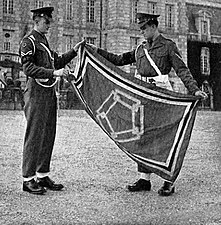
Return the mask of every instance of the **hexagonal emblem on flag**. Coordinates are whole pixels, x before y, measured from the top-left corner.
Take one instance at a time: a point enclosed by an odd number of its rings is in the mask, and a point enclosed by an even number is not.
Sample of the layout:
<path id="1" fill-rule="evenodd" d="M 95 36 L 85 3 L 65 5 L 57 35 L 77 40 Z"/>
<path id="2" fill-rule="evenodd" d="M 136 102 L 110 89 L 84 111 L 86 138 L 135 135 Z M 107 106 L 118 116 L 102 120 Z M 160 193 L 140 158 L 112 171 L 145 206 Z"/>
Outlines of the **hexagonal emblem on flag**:
<path id="1" fill-rule="evenodd" d="M 111 136 L 115 140 L 119 142 L 127 142 L 131 141 L 138 140 L 144 132 L 144 108 L 141 101 L 119 90 L 115 89 L 110 94 L 101 105 L 97 111 L 97 115 L 96 116 L 100 124 Z"/>

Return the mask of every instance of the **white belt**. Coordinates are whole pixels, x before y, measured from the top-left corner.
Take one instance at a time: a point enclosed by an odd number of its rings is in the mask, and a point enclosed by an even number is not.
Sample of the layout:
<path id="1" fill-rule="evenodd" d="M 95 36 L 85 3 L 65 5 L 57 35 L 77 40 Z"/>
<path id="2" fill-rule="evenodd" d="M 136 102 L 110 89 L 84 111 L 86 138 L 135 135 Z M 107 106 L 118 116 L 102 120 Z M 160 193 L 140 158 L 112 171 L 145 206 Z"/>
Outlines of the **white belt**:
<path id="1" fill-rule="evenodd" d="M 147 77 L 148 78 L 143 79 L 143 77 L 138 74 L 135 74 L 135 77 L 139 78 L 137 79 L 145 80 L 147 82 L 151 83 L 155 83 L 157 87 L 158 86 L 169 90 L 173 90 L 173 89 L 169 81 L 168 75 L 162 75 L 161 72 L 153 60 L 150 56 L 147 50 L 147 49 L 144 48 L 144 50 L 145 54 L 151 65 L 155 70 L 157 72 L 158 76 L 152 77 L 151 78 Z M 140 77 L 140 78 L 138 77 L 139 75 Z"/>
<path id="2" fill-rule="evenodd" d="M 135 77 L 141 80 L 152 83 L 152 82 L 156 81 L 154 82 L 168 82 L 169 80 L 169 79 L 168 75 L 164 75 L 152 77 L 146 77 L 142 76 L 136 72 L 135 75 Z"/>
<path id="3" fill-rule="evenodd" d="M 169 81 L 169 77 L 168 75 L 164 75 L 152 77 L 146 77 L 139 75 L 141 74 L 136 73 L 135 76 L 137 78 L 148 83 L 155 83 L 156 85 L 156 86 L 164 88 L 172 91 L 173 89 Z"/>
<path id="4" fill-rule="evenodd" d="M 169 81 L 169 79 L 168 75 L 162 75 L 162 76 L 148 77 L 148 79 L 152 79 L 157 82 L 164 82 L 162 83 L 167 82 Z"/>

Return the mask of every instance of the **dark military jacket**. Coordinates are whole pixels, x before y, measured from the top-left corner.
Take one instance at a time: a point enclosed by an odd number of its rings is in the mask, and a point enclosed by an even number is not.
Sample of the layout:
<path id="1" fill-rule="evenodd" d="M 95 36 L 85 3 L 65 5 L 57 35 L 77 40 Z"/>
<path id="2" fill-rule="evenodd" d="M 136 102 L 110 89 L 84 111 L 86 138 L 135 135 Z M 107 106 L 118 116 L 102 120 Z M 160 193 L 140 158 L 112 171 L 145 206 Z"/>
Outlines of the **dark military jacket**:
<path id="1" fill-rule="evenodd" d="M 146 43 L 144 43 L 139 46 L 135 50 L 118 55 L 116 54 L 110 53 L 102 49 L 98 49 L 98 53 L 105 57 L 109 61 L 118 66 L 122 66 L 136 62 L 137 72 L 142 76 L 149 77 L 153 77 L 158 75 L 154 68 L 150 64 L 149 60 L 147 58 L 143 49 L 146 48 L 149 54 L 163 75 L 168 75 L 173 67 L 175 71 L 178 76 L 179 76 L 186 87 L 190 93 L 194 94 L 195 92 L 199 90 L 197 83 L 192 76 L 189 70 L 182 59 L 182 58 L 175 43 L 172 40 L 168 39 L 161 35 L 159 35 L 153 42 L 151 47 Z"/>
<path id="2" fill-rule="evenodd" d="M 24 37 L 21 43 L 19 53 L 20 51 L 21 61 L 23 66 L 23 70 L 26 76 L 27 76 L 33 81 L 36 79 L 41 79 L 42 83 L 49 85 L 54 82 L 53 73 L 54 70 L 63 68 L 66 64 L 72 60 L 77 54 L 73 49 L 66 53 L 60 56 L 55 52 L 50 49 L 48 42 L 45 36 L 34 29 L 28 36 Z M 45 82 L 44 78 L 49 81 Z"/>

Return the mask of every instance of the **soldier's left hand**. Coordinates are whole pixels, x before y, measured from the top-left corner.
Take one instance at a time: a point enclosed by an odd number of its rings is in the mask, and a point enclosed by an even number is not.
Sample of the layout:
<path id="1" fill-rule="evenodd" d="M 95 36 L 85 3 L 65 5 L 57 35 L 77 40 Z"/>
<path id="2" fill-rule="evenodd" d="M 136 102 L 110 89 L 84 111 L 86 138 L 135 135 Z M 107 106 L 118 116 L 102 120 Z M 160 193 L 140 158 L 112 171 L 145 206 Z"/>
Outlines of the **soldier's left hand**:
<path id="1" fill-rule="evenodd" d="M 204 100 L 205 100 L 209 97 L 208 96 L 204 91 L 196 91 L 195 94 L 195 96 L 199 96 L 200 97 Z"/>

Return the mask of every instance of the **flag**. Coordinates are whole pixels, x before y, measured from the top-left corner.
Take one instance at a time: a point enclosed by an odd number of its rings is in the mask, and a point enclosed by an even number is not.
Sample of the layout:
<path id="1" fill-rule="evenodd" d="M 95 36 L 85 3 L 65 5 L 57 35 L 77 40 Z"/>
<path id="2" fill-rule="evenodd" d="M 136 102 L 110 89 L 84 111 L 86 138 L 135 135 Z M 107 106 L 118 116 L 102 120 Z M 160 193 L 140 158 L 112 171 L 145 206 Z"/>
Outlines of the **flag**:
<path id="1" fill-rule="evenodd" d="M 183 94 L 170 91 L 142 81 L 130 74 L 125 72 L 108 61 L 86 45 L 79 48 L 78 59 L 74 73 L 75 79 L 71 82 L 86 110 L 91 117 L 110 138 L 115 142 L 117 146 L 133 160 L 141 166 L 165 179 L 169 181 L 174 182 L 179 174 L 189 143 L 198 105 L 199 99 L 193 96 Z"/>

